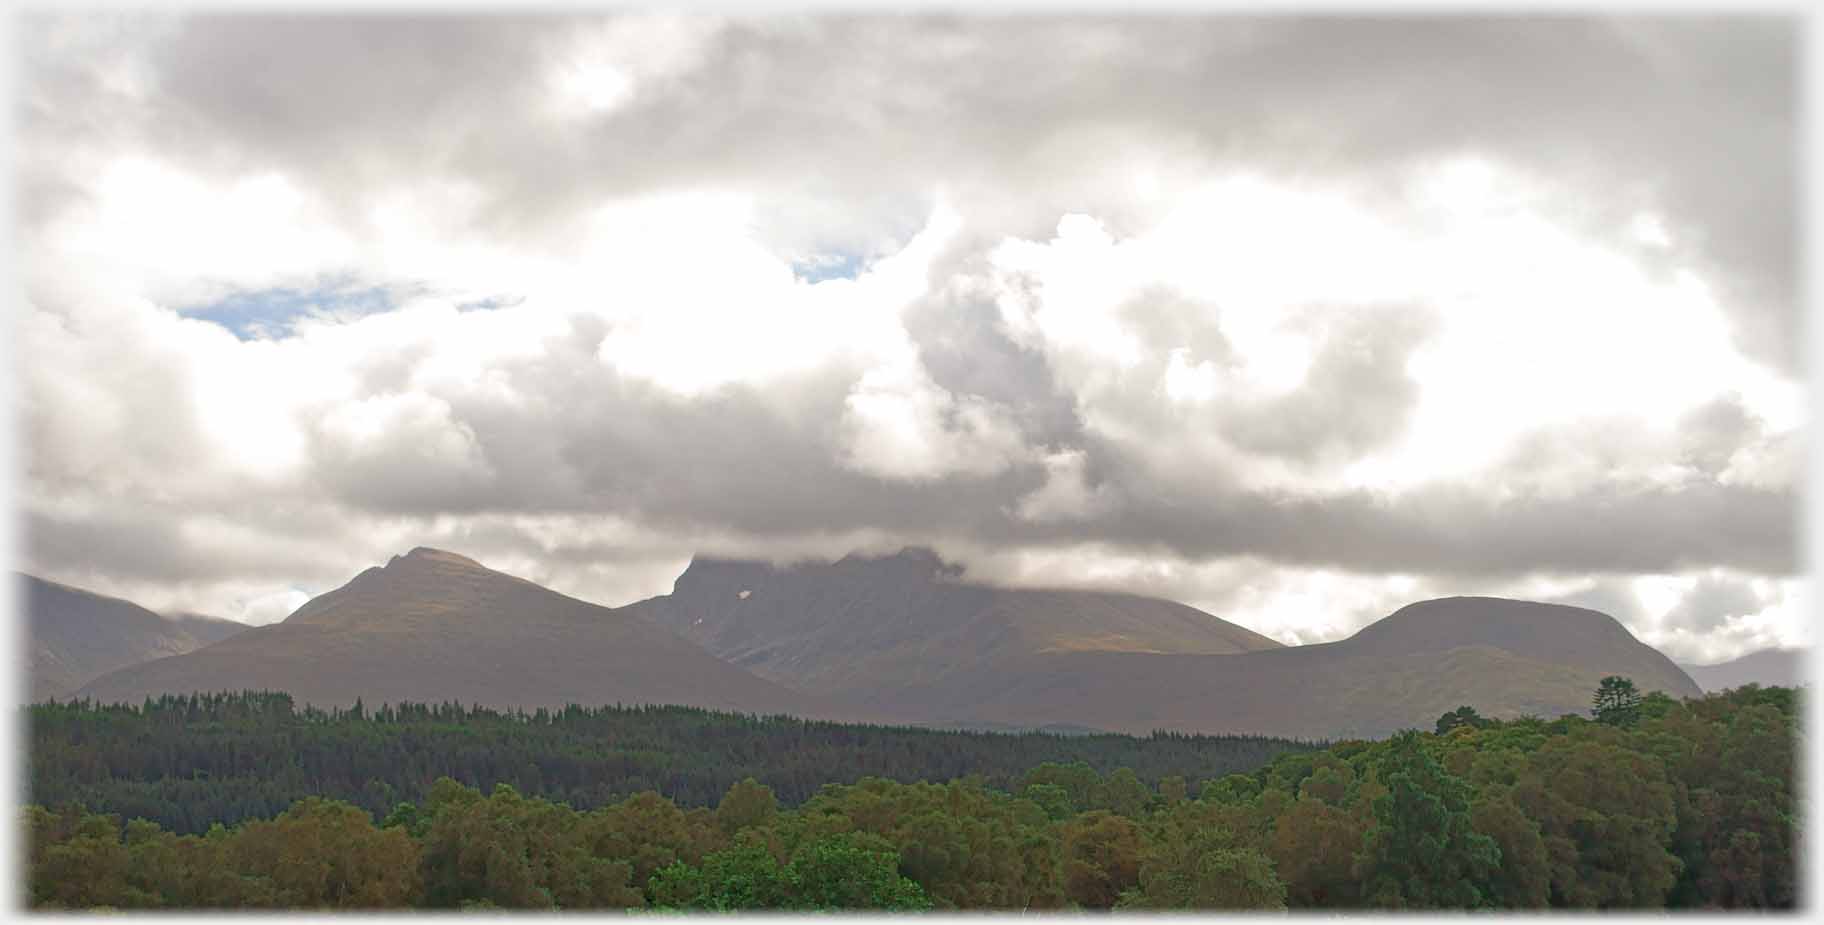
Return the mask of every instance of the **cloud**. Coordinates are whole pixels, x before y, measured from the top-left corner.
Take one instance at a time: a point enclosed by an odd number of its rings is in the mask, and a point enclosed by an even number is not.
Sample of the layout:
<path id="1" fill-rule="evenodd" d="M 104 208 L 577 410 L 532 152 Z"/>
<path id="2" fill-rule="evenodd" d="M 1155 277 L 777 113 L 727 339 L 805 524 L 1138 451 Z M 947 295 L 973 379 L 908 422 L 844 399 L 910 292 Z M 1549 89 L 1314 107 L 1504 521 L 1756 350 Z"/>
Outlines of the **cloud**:
<path id="1" fill-rule="evenodd" d="M 1087 455 L 1081 451 L 1066 451 L 1047 456 L 1043 461 L 1048 475 L 1043 486 L 1019 499 L 1014 514 L 1021 520 L 1040 523 L 1082 520 L 1107 510 L 1113 503 L 1108 486 L 1092 485 L 1087 471 Z"/>
<path id="2" fill-rule="evenodd" d="M 251 614 L 416 544 L 449 545 L 612 603 L 663 590 L 690 553 L 839 555 L 856 546 L 938 545 L 998 579 L 1047 582 L 1074 573 L 1227 609 L 1291 639 L 1333 638 L 1411 594 L 1525 587 L 1537 577 L 1607 583 L 1720 569 L 1754 582 L 1794 576 L 1802 409 L 1793 334 L 1793 30 L 1786 20 L 1185 18 L 245 17 L 42 17 L 26 23 L 19 176 L 26 298 L 19 322 L 28 567 L 204 610 Z M 1679 630 L 1739 640 L 1744 624 L 1695 598 Z"/>
<path id="3" fill-rule="evenodd" d="M 936 386 L 916 365 L 904 369 L 880 368 L 865 374 L 845 399 L 842 423 L 845 434 L 842 460 L 854 470 L 891 480 L 924 480 L 953 476 L 991 476 L 1005 471 L 1028 450 L 1021 444 L 1016 428 L 993 405 L 972 397 L 958 397 Z"/>
<path id="4" fill-rule="evenodd" d="M 1685 664 L 1710 664 L 1731 659 L 1759 649 L 1810 645 L 1809 621 L 1801 616 L 1807 579 L 1776 580 L 1726 569 L 1701 569 L 1686 573 L 1586 580 L 1572 592 L 1550 595 L 1543 599 L 1589 607 L 1615 616 L 1638 637 Z"/>
<path id="5" fill-rule="evenodd" d="M 1675 607 L 1662 616 L 1661 623 L 1668 628 L 1700 632 L 1717 628 L 1736 618 L 1759 613 L 1766 603 L 1750 581 L 1710 576 L 1698 578 Z"/>

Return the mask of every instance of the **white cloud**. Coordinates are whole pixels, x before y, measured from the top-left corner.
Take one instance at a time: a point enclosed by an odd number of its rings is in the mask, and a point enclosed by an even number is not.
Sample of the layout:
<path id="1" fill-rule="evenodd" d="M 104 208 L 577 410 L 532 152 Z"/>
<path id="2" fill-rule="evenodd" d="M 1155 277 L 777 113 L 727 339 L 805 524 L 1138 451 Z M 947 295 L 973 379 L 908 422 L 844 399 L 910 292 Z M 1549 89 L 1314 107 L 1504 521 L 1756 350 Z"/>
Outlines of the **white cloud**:
<path id="1" fill-rule="evenodd" d="M 992 405 L 975 397 L 955 395 L 934 384 L 915 362 L 893 367 L 878 367 L 864 374 L 843 404 L 844 462 L 856 470 L 887 479 L 917 481 L 953 476 L 980 478 L 1002 473 L 1027 453 L 1014 423 Z"/>
<path id="2" fill-rule="evenodd" d="M 230 618 L 255 626 L 266 625 L 282 621 L 309 600 L 311 595 L 297 589 L 285 589 L 257 596 L 247 601 L 244 607 Z"/>
<path id="3" fill-rule="evenodd" d="M 1419 389 L 1403 438 L 1391 447 L 1348 460 L 1344 485 L 1403 491 L 1439 481 L 1484 478 L 1526 435 L 1621 415 L 1663 432 L 1683 413 L 1728 391 L 1741 391 L 1750 410 L 1782 428 L 1796 427 L 1797 387 L 1734 349 L 1727 319 L 1707 285 L 1690 268 L 1663 273 L 1553 217 L 1575 209 L 1558 191 L 1485 160 L 1446 163 L 1429 187 L 1421 169 L 1414 182 L 1436 202 L 1420 199 L 1417 212 L 1368 204 L 1344 188 L 1297 188 L 1246 175 L 1214 182 L 1193 193 L 1162 223 L 1118 242 L 1091 216 L 1068 216 L 1051 242 L 1009 241 L 993 253 L 999 307 L 1008 329 L 1021 343 L 1046 352 L 1063 387 L 1078 397 L 1090 428 L 1135 441 L 1160 437 L 1127 429 L 1131 407 L 1145 401 L 1129 371 L 1157 367 L 1165 399 L 1202 402 L 1219 393 L 1259 401 L 1300 389 L 1318 350 L 1313 334 L 1365 307 L 1411 306 L 1411 313 L 1439 324 L 1414 350 L 1404 370 Z M 1123 309 L 1146 291 L 1164 288 L 1210 306 L 1235 359 L 1224 366 L 1192 357 L 1187 345 L 1146 346 Z M 1292 487 L 1321 492 L 1339 473 L 1294 476 Z M 1183 452 L 1195 443 L 1166 436 L 1164 452 Z"/>
<path id="4" fill-rule="evenodd" d="M 108 162 L 90 188 L 93 206 L 73 208 L 47 235 L 57 257 L 81 260 L 90 271 L 121 278 L 133 290 L 158 301 L 178 304 L 204 302 L 233 289 L 262 288 L 300 281 L 346 266 L 355 258 L 355 239 L 333 223 L 312 197 L 280 172 L 254 172 L 223 182 L 129 153 Z"/>
<path id="5" fill-rule="evenodd" d="M 1091 486 L 1086 471 L 1087 455 L 1081 450 L 1067 450 L 1046 455 L 1043 459 L 1047 478 L 1040 488 L 1019 499 L 1015 513 L 1020 519 L 1040 523 L 1080 520 L 1105 512 L 1115 503 L 1108 488 L 1102 485 Z"/>
<path id="6" fill-rule="evenodd" d="M 600 118 L 633 101 L 643 85 L 672 78 L 688 71 L 699 60 L 709 39 L 720 29 L 720 23 L 711 16 L 631 16 L 581 28 L 555 42 L 547 78 L 556 114 L 572 118 Z"/>
<path id="7" fill-rule="evenodd" d="M 1666 537 L 1666 526 L 1742 510 L 1779 513 L 1796 490 L 1805 410 L 1792 372 L 1768 364 L 1783 344 L 1781 124 L 1739 97 L 1780 74 L 1779 54 L 1737 55 L 1696 77 L 1674 66 L 1724 47 L 1780 51 L 1777 34 L 1660 35 L 1664 57 L 1643 71 L 1603 29 L 1552 32 L 1641 116 L 1617 142 L 1611 113 L 1462 51 L 1506 45 L 1512 25 L 1404 32 L 1391 59 L 1363 63 L 1361 89 L 1409 88 L 1436 126 L 1381 118 L 1311 85 L 1346 26 L 1298 21 L 1145 23 L 726 20 L 689 16 L 419 24 L 317 20 L 277 33 L 247 19 L 45 19 L 29 52 L 20 182 L 27 304 L 17 323 L 33 568 L 226 615 L 266 611 L 418 543 L 451 545 L 560 588 L 611 602 L 663 590 L 693 550 L 830 555 L 932 542 L 1010 581 L 1084 580 L 1182 598 L 1290 641 L 1333 638 L 1416 597 L 1439 593 L 1573 594 L 1585 576 L 1544 553 L 1586 543 L 1588 510 L 1601 503 L 1618 549 L 1595 580 L 1630 581 L 1642 613 L 1670 613 L 1714 560 L 1732 562 L 1730 581 L 1776 582 L 1789 526 L 1753 512 L 1721 536 Z M 290 318 L 253 341 L 178 311 L 276 289 L 323 296 L 347 286 L 387 292 L 390 304 Z M 1752 585 L 1765 605 L 1698 639 L 1636 619 L 1670 647 L 1717 652 L 1803 627 L 1795 593 Z M 793 264 L 853 265 L 856 278 L 805 282 Z M 1732 396 L 1740 407 L 1699 428 L 1690 416 Z M 229 49 L 270 66 L 224 77 Z M 1698 126 L 1722 147 L 1674 148 Z M 1358 575 L 1365 558 L 1396 574 Z"/>

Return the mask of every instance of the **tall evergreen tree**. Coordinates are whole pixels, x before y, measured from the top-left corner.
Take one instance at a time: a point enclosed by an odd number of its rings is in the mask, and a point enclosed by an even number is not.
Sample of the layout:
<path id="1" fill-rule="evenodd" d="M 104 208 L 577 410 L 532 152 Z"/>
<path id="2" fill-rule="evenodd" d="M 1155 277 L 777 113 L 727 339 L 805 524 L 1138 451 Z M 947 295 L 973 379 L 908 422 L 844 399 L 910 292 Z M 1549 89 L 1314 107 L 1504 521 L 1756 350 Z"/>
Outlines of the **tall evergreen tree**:
<path id="1" fill-rule="evenodd" d="M 1642 697 L 1635 684 L 1630 679 L 1619 676 L 1607 676 L 1602 679 L 1592 698 L 1592 713 L 1598 722 L 1616 726 L 1633 726 L 1639 719 Z"/>

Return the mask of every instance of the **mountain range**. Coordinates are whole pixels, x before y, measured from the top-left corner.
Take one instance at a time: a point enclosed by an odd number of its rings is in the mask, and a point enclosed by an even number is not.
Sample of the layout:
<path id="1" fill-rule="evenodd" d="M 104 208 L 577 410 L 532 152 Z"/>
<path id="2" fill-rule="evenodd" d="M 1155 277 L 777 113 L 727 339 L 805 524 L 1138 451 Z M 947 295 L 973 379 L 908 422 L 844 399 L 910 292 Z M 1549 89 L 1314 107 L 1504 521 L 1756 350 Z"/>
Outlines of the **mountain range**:
<path id="1" fill-rule="evenodd" d="M 664 703 L 828 719 L 983 728 L 1070 728 L 1144 733 L 1157 729 L 1327 738 L 1377 735 L 1434 722 L 1441 713 L 1467 703 L 1489 716 L 1581 714 L 1601 676 L 1620 673 L 1644 689 L 1695 697 L 1700 688 L 1684 671 L 1605 614 L 1581 608 L 1492 598 L 1450 598 L 1411 604 L 1340 642 L 1290 647 L 1189 606 L 1144 596 L 1096 591 L 1012 589 L 976 583 L 926 549 L 788 565 L 709 558 L 694 559 L 668 594 L 619 608 L 594 606 L 454 554 L 421 547 L 306 603 L 281 623 L 247 630 L 206 646 L 110 671 L 81 686 L 76 695 L 109 702 L 200 690 L 277 689 L 322 706 L 409 700 L 530 708 L 568 703 Z"/>
<path id="2" fill-rule="evenodd" d="M 1705 691 L 1719 691 L 1753 683 L 1761 685 L 1795 686 L 1807 682 L 1810 673 L 1807 666 L 1808 652 L 1802 648 L 1773 648 L 1759 650 L 1725 662 L 1707 665 L 1681 664 L 1681 668 Z"/>
<path id="3" fill-rule="evenodd" d="M 16 590 L 28 616 L 25 674 L 29 680 L 29 697 L 34 701 L 69 695 L 88 681 L 118 669 L 149 660 L 182 654 L 227 638 L 248 628 L 243 623 L 192 615 L 167 617 L 125 600 L 109 597 L 15 572 Z"/>
<path id="4" fill-rule="evenodd" d="M 1532 714 L 1548 717 L 1587 711 L 1590 693 L 1605 675 L 1631 677 L 1643 691 L 1660 690 L 1677 697 L 1698 696 L 1700 689 L 1664 655 L 1634 639 L 1616 620 L 1592 610 L 1502 599 L 1463 597 L 1414 603 L 1338 642 L 1220 655 L 1083 652 L 1067 653 L 904 695 L 934 714 L 1019 724 L 1070 722 L 1127 733 L 1161 729 L 1320 738 L 1382 736 L 1403 728 L 1428 727 L 1442 713 L 1466 704 L 1493 718 Z"/>
<path id="5" fill-rule="evenodd" d="M 310 600 L 282 622 L 249 630 L 197 651 L 132 666 L 91 681 L 76 694 L 98 700 L 134 702 L 159 693 L 251 689 L 281 690 L 318 706 L 347 706 L 356 702 L 452 702 L 510 708 L 560 707 L 566 704 L 679 704 L 758 713 L 825 713 L 824 705 L 722 661 L 692 643 L 623 611 L 579 601 L 449 552 L 420 548 L 364 571 L 341 587 Z"/>
<path id="6" fill-rule="evenodd" d="M 782 568 L 764 562 L 694 559 L 675 583 L 671 594 L 632 605 L 632 611 L 759 675 L 795 688 L 890 706 L 902 690 L 921 685 L 942 686 L 1032 657 L 1073 652 L 1116 652 L 1224 654 L 1282 648 L 1279 642 L 1185 605 L 1136 595 L 1088 591 L 1008 589 L 968 583 L 929 550 L 908 549 L 890 557 L 850 556 L 832 564 L 808 563 Z"/>

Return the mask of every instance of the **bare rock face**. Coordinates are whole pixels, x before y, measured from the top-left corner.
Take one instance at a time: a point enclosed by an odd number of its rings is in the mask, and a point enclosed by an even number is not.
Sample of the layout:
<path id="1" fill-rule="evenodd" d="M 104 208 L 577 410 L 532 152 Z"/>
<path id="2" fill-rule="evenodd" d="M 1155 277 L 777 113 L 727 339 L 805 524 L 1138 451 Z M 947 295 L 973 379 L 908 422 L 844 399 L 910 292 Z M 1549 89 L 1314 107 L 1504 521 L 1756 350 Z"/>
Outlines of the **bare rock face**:
<path id="1" fill-rule="evenodd" d="M 109 672 L 138 663 L 193 651 L 247 629 L 246 624 L 196 615 L 167 617 L 124 600 L 105 596 L 15 572 L 19 594 L 28 622 L 24 670 L 29 682 L 28 695 L 32 701 L 66 697 L 87 682 Z"/>
<path id="2" fill-rule="evenodd" d="M 287 691 L 304 703 L 326 706 L 403 701 L 478 703 L 502 708 L 626 703 L 675 704 L 762 713 L 821 714 L 822 706 L 712 656 L 694 644 L 625 612 L 582 602 L 446 551 L 420 548 L 360 574 L 344 586 L 309 601 L 281 623 L 253 629 L 209 648 L 116 672 L 86 685 L 80 693 L 104 701 L 136 701 L 151 694 L 264 688 Z"/>

